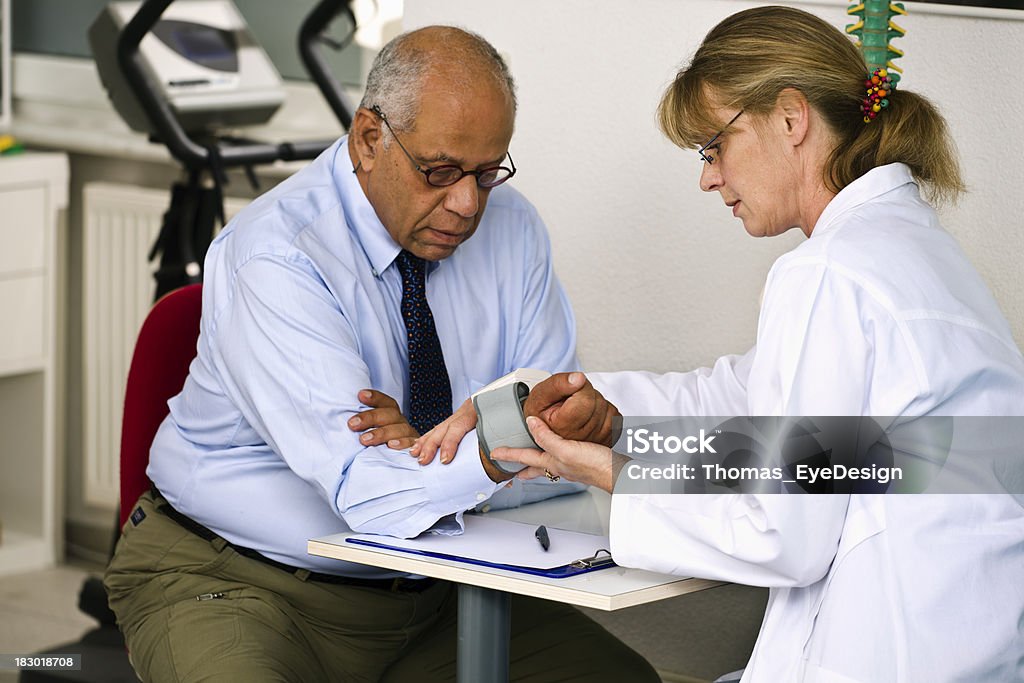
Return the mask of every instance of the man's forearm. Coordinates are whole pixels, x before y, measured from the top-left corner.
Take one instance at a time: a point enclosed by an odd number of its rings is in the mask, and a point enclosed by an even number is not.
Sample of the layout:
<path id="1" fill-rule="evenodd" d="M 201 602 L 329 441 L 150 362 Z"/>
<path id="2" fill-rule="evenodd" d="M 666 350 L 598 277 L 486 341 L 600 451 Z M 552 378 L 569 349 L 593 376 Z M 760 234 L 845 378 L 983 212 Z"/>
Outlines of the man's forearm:
<path id="1" fill-rule="evenodd" d="M 490 479 L 496 483 L 508 481 L 514 477 L 514 473 L 508 473 L 499 469 L 485 453 L 481 446 L 479 449 L 479 456 L 485 472 Z"/>
<path id="2" fill-rule="evenodd" d="M 440 517 L 468 509 L 491 497 L 500 485 L 493 480 L 473 453 L 478 450 L 475 438 L 466 442 L 459 456 L 446 466 L 437 461 L 428 466 L 421 466 L 405 454 L 381 447 L 367 448 L 358 453 L 345 471 L 336 500 L 337 514 L 355 531 L 405 537 L 414 536 L 433 525 Z"/>

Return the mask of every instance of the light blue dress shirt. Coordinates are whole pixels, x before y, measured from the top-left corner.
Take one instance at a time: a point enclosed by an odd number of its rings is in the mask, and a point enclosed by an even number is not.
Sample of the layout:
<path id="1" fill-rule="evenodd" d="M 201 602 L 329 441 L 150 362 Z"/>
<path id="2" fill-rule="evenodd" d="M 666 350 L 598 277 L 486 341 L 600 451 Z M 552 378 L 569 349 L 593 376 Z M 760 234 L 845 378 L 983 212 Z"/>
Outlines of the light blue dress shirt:
<path id="1" fill-rule="evenodd" d="M 401 248 L 385 230 L 354 176 L 346 138 L 342 138 L 311 164 L 242 210 L 213 242 L 207 256 L 199 350 L 181 394 L 170 401 L 170 413 L 155 437 L 147 473 L 172 506 L 232 542 L 294 566 L 354 576 L 382 576 L 394 573 L 307 555 L 307 538 L 350 530 L 413 537 L 446 517 L 449 529 L 461 530 L 461 512 L 481 504 L 501 489 L 490 504 L 504 507 L 573 491 L 580 487 L 514 483 L 510 489 L 492 483 L 480 464 L 475 433 L 465 438 L 452 464 L 421 467 L 408 453 L 362 445 L 346 421 L 362 409 L 356 393 L 363 388 L 379 389 L 408 407 L 406 334 L 400 310 L 402 278 L 394 261 Z M 507 184 L 493 190 L 477 232 L 451 256 L 428 269 L 427 290 L 451 382 L 454 408 L 480 387 L 521 366 L 557 371 L 578 369 L 574 316 L 552 268 L 549 240 L 537 211 Z"/>

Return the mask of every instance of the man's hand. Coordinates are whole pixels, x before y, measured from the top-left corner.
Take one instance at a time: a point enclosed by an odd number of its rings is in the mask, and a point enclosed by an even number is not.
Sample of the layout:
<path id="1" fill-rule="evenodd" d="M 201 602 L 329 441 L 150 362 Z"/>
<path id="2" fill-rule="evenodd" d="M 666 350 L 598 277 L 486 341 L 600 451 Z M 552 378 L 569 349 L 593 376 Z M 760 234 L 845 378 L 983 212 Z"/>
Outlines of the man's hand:
<path id="1" fill-rule="evenodd" d="M 441 455 L 441 462 L 446 465 L 454 458 L 460 443 L 465 435 L 476 427 L 477 421 L 476 412 L 471 400 L 467 399 L 454 414 L 436 426 L 418 439 L 409 452 L 416 458 L 421 465 L 429 464 L 439 451 Z"/>
<path id="2" fill-rule="evenodd" d="M 565 439 L 595 443 L 611 447 L 618 438 L 618 423 L 616 419 L 620 417 L 618 409 L 604 398 L 581 372 L 555 374 L 535 386 L 531 391 L 524 404 L 524 415 L 540 417 L 558 435 Z"/>
<path id="3" fill-rule="evenodd" d="M 515 475 L 522 479 L 532 479 L 542 475 L 550 477 L 558 476 L 568 480 L 596 486 L 610 492 L 621 469 L 630 460 L 625 456 L 615 453 L 608 447 L 594 443 L 563 439 L 537 417 L 527 417 L 527 423 L 533 437 L 542 450 L 502 448 L 495 449 L 491 456 L 504 462 L 517 462 L 528 466 Z"/>
<path id="4" fill-rule="evenodd" d="M 476 427 L 477 415 L 471 400 L 467 399 L 454 414 L 419 438 L 409 452 L 423 465 L 431 463 L 436 455 L 440 451 L 442 464 L 448 464 L 453 460 L 460 442 L 467 433 Z M 484 471 L 493 482 L 498 483 L 511 480 L 515 475 L 506 473 L 498 469 L 484 454 L 482 447 L 479 454 Z"/>
<path id="5" fill-rule="evenodd" d="M 348 426 L 352 431 L 361 432 L 360 441 L 364 446 L 374 446 L 384 444 L 395 450 L 410 448 L 419 435 L 408 422 L 394 399 L 382 392 L 366 389 L 358 393 L 359 400 L 371 409 L 358 413 L 348 420 Z"/>

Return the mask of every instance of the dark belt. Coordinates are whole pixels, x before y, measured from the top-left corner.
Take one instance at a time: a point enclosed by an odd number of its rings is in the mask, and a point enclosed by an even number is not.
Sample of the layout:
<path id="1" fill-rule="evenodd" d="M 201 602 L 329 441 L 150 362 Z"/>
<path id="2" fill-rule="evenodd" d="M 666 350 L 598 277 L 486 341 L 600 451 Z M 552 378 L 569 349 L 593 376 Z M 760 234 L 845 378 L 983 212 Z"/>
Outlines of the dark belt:
<path id="1" fill-rule="evenodd" d="M 303 580 L 397 592 L 421 592 L 436 584 L 437 580 L 432 578 L 414 579 L 403 577 L 388 579 L 372 579 L 351 577 L 322 573 L 296 567 L 271 559 L 252 549 L 233 544 L 212 531 L 173 508 L 154 486 L 151 490 L 155 498 L 159 498 L 163 502 L 155 504 L 157 509 L 182 527 L 204 540 L 211 542 L 219 540 L 239 554 L 292 574 Z"/>

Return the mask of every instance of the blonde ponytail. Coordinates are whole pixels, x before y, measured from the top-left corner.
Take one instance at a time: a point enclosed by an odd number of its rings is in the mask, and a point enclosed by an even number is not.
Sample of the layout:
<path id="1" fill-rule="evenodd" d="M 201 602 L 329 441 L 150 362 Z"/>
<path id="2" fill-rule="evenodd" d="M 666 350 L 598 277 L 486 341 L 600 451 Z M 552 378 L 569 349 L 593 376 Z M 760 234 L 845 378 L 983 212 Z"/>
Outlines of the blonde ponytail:
<path id="1" fill-rule="evenodd" d="M 850 39 L 828 23 L 805 11 L 784 7 L 762 7 L 735 13 L 710 30 L 688 66 L 680 71 L 663 96 L 658 113 L 660 128 L 678 147 L 698 147 L 722 124 L 711 117 L 715 105 L 738 108 L 753 114 L 766 114 L 774 108 L 778 95 L 785 87 L 800 90 L 833 132 L 836 144 L 824 168 L 823 181 L 832 192 L 837 192 L 873 168 L 896 162 L 906 163 L 929 198 L 936 202 L 955 201 L 965 189 L 954 144 L 942 115 L 926 98 L 900 87 L 889 95 L 890 105 L 870 123 L 864 123 L 860 109 L 868 67 Z"/>

